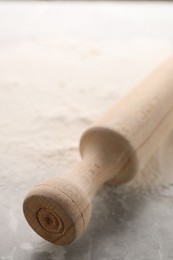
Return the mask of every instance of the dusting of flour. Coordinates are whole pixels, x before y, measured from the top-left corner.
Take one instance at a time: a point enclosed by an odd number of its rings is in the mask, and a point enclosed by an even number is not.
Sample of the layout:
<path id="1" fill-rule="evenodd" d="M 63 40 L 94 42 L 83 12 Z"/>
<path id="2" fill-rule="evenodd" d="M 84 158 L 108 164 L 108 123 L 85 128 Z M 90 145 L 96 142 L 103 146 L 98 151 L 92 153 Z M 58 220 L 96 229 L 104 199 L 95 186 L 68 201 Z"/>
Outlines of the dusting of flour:
<path id="1" fill-rule="evenodd" d="M 1 115 L 0 122 L 1 134 L 0 138 L 1 148 L 1 168 L 9 162 L 4 173 L 4 178 L 11 178 L 10 173 L 11 171 L 15 173 L 15 181 L 21 181 L 20 175 L 23 174 L 23 185 L 26 186 L 29 180 L 33 180 L 33 182 L 52 175 L 63 174 L 65 168 L 69 169 L 74 162 L 79 159 L 78 150 L 78 144 L 80 136 L 93 120 L 121 97 L 127 93 L 131 88 L 141 80 L 156 66 L 169 55 L 157 55 L 161 47 L 157 48 L 153 51 L 153 44 L 148 43 L 148 56 L 152 54 L 152 60 L 142 55 L 138 59 L 132 54 L 125 57 L 124 51 L 120 52 L 120 47 L 118 41 L 115 49 L 113 45 L 102 44 L 98 45 L 82 43 L 68 42 L 52 42 L 45 40 L 44 42 L 40 41 L 14 45 L 8 49 L 8 54 L 1 52 L 0 69 L 1 73 L 0 82 L 0 103 Z M 160 152 L 151 160 L 143 174 L 143 177 L 147 174 L 148 184 L 152 179 L 156 183 L 156 179 L 160 179 L 160 173 L 167 170 L 164 165 L 166 149 L 171 150 L 172 144 L 169 139 L 168 145 L 164 147 L 164 152 L 161 156 Z M 129 42 L 129 50 L 134 49 L 137 45 L 133 42 Z M 121 49 L 124 50 L 123 46 L 128 44 L 121 42 Z M 160 165 L 160 157 L 164 159 Z M 126 52 L 128 52 L 128 46 L 126 46 Z M 137 48 L 135 52 L 140 52 Z M 135 181 L 139 182 L 139 178 Z"/>
<path id="2" fill-rule="evenodd" d="M 71 167 L 75 161 L 79 160 L 78 149 L 78 144 L 80 136 L 85 129 L 90 125 L 92 121 L 120 98 L 142 79 L 156 66 L 168 56 L 169 52 L 163 52 L 163 55 L 158 55 L 161 49 L 171 49 L 168 43 L 161 42 L 158 50 L 149 40 L 143 43 L 149 53 L 144 57 L 137 47 L 136 42 L 130 41 L 128 46 L 126 41 L 120 43 L 116 42 L 116 47 L 112 44 L 87 44 L 83 42 L 79 43 L 73 41 L 63 42 L 57 40 L 53 42 L 46 39 L 43 41 L 34 41 L 13 45 L 5 52 L 1 52 L 0 69 L 0 108 L 1 112 L 0 123 L 1 132 L 0 141 L 1 162 L 0 167 L 2 167 L 1 175 L 8 181 L 11 177 L 11 172 L 13 172 L 14 183 L 21 185 L 21 176 L 23 179 L 23 185 L 26 189 L 27 183 L 34 184 L 42 179 L 46 177 L 62 174 Z M 142 173 L 139 173 L 136 179 L 131 185 L 143 185 L 147 183 L 151 185 L 165 182 L 167 178 L 165 178 L 168 169 L 164 164 L 168 165 L 167 149 L 172 154 L 172 150 L 173 143 L 171 138 L 165 147 L 154 156 Z M 171 168 L 170 164 L 172 160 L 169 160 L 169 169 Z M 153 62 L 151 62 L 150 55 L 152 55 Z M 136 51 L 139 57 L 134 56 Z M 132 50 L 132 54 L 126 55 Z"/>

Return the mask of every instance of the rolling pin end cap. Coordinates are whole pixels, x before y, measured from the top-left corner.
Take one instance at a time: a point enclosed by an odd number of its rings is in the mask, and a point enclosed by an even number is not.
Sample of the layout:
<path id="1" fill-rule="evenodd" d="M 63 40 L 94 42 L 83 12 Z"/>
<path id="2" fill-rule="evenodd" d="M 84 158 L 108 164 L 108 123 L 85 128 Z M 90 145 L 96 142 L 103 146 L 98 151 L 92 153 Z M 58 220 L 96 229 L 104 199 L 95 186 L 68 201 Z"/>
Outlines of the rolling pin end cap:
<path id="1" fill-rule="evenodd" d="M 83 232 L 86 227 L 90 217 L 91 211 L 91 203 L 85 198 L 73 186 L 65 180 L 56 178 L 56 181 L 52 180 L 41 184 L 35 187 L 26 197 L 23 204 L 23 209 L 26 220 L 36 233 L 49 242 L 61 245 L 70 244 L 80 236 Z M 56 188 L 54 184 L 54 183 L 56 183 Z"/>

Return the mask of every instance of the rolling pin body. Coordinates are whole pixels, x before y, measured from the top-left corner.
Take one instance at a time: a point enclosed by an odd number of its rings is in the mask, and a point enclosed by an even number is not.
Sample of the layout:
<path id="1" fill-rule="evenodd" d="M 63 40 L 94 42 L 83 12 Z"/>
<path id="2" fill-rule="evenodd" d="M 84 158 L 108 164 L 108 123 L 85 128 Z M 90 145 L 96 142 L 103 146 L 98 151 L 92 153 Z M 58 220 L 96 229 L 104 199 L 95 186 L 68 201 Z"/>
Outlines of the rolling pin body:
<path id="1" fill-rule="evenodd" d="M 93 197 L 96 192 L 104 183 L 108 182 L 117 185 L 127 182 L 134 178 L 137 172 L 142 169 L 150 158 L 155 152 L 158 146 L 162 144 L 169 134 L 173 126 L 173 59 L 170 59 L 157 70 L 147 79 L 127 96 L 118 102 L 107 112 L 97 119 L 93 125 L 83 133 L 80 142 L 80 152 L 83 160 L 70 172 L 61 177 L 53 178 L 38 185 L 26 196 L 23 207 L 25 216 L 28 222 L 38 234 L 50 242 L 58 244 L 68 244 L 78 238 L 85 229 L 89 220 L 91 213 L 91 202 Z"/>

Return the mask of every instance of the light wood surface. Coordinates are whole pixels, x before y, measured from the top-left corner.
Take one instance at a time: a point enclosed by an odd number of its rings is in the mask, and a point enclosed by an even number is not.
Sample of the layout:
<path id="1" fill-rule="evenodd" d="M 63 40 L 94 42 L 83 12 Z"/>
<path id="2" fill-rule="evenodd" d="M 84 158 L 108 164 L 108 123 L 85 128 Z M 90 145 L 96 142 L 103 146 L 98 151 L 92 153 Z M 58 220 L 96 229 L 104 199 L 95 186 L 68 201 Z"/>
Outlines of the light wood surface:
<path id="1" fill-rule="evenodd" d="M 40 236 L 49 241 L 56 244 L 69 244 L 78 238 L 86 228 L 91 214 L 91 204 L 93 196 L 102 185 L 107 182 L 111 184 L 118 185 L 125 183 L 133 179 L 137 173 L 142 169 L 151 157 L 168 136 L 173 126 L 173 59 L 171 58 L 154 72 L 128 95 L 117 103 L 110 109 L 93 123 L 83 134 L 80 141 L 80 152 L 83 160 L 79 165 L 75 166 L 73 170 L 61 177 L 53 178 L 38 185 L 26 196 L 23 206 L 25 217 L 30 225 Z"/>

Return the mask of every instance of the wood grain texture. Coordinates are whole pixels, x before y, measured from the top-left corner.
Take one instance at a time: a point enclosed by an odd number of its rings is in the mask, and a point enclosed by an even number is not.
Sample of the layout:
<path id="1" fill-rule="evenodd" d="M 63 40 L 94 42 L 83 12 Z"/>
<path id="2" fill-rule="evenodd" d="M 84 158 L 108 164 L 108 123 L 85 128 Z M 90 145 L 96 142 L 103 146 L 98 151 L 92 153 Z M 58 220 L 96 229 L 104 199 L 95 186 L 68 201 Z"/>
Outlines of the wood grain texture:
<path id="1" fill-rule="evenodd" d="M 165 140 L 168 136 L 173 126 L 173 59 L 171 58 L 139 85 L 127 96 L 121 100 L 93 123 L 83 134 L 80 141 L 80 152 L 83 160 L 79 165 L 75 166 L 71 172 L 61 177 L 54 178 L 43 182 L 35 187 L 26 197 L 24 201 L 23 208 L 26 219 L 33 229 L 43 238 L 53 243 L 60 244 L 69 244 L 78 238 L 86 228 L 91 214 L 91 205 L 92 199 L 96 192 L 104 183 L 108 182 L 115 185 L 119 185 L 132 180 L 140 169 L 142 169 L 157 149 Z"/>

